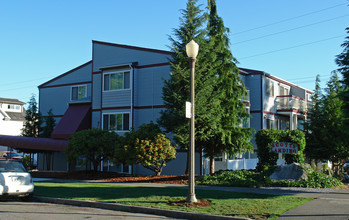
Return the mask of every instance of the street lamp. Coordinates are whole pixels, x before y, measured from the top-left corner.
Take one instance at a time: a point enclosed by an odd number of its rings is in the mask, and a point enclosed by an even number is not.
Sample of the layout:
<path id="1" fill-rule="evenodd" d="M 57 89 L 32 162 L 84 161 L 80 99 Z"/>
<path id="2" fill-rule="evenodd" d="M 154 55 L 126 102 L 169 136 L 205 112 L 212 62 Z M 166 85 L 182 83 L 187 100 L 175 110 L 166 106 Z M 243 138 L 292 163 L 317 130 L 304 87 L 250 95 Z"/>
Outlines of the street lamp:
<path id="1" fill-rule="evenodd" d="M 186 52 L 190 60 L 191 75 L 189 76 L 191 77 L 190 82 L 190 100 L 191 104 L 190 131 L 190 144 L 189 157 L 190 161 L 189 172 L 189 187 L 187 201 L 188 202 L 192 203 L 197 201 L 195 194 L 195 67 L 196 57 L 198 53 L 199 47 L 199 45 L 193 40 L 191 40 L 186 46 Z"/>

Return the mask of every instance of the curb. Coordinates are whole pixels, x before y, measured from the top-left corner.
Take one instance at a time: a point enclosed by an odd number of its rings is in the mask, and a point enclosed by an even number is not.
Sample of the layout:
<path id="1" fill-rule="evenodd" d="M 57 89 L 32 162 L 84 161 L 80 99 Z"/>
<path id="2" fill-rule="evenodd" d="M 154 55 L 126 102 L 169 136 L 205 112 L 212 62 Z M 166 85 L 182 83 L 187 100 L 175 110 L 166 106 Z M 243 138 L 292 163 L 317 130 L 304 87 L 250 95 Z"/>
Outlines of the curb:
<path id="1" fill-rule="evenodd" d="M 113 203 L 94 202 L 90 201 L 76 200 L 56 198 L 44 197 L 34 196 L 32 201 L 50 203 L 68 205 L 87 207 L 97 208 L 111 210 L 128 212 L 135 213 L 140 213 L 157 215 L 175 218 L 182 219 L 205 220 L 223 220 L 227 219 L 232 220 L 249 220 L 249 218 L 234 217 L 226 216 L 214 215 L 198 213 L 194 213 L 181 211 L 168 210 L 153 208 L 138 206 L 125 205 Z"/>

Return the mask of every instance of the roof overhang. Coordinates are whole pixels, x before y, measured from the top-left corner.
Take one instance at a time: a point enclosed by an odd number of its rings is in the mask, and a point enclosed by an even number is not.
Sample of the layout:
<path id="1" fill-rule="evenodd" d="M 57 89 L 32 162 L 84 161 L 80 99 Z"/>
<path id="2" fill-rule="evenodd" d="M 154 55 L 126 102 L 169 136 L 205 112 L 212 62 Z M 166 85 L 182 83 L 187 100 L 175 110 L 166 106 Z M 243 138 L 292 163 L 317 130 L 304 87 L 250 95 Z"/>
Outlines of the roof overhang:
<path id="1" fill-rule="evenodd" d="M 11 147 L 20 150 L 24 151 L 37 152 L 51 151 L 60 152 L 64 152 L 65 147 L 68 145 L 68 140 L 59 140 L 48 138 L 28 137 L 20 136 L 16 136 L 0 135 L 0 145 Z"/>

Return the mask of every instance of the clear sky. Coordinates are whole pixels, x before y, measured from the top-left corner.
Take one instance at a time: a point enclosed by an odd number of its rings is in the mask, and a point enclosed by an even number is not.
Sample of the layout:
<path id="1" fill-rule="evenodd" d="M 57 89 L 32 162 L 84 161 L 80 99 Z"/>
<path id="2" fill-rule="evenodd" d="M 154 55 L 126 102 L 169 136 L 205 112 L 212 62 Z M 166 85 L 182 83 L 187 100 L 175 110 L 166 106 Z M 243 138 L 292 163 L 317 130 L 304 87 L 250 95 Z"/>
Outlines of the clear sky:
<path id="1" fill-rule="evenodd" d="M 168 50 L 169 41 L 168 37 L 179 24 L 180 10 L 186 7 L 186 0 L 60 0 L 53 1 L 40 0 L 0 0 L 0 97 L 7 98 L 15 98 L 27 103 L 33 93 L 38 100 L 38 90 L 37 86 L 92 59 L 92 40 L 102 41 L 163 50 Z M 337 68 L 334 62 L 335 56 L 341 53 L 343 48 L 339 47 L 344 41 L 346 35 L 345 28 L 349 26 L 349 0 L 217 0 L 218 13 L 223 19 L 226 27 L 230 28 L 231 51 L 240 63 L 239 67 L 261 70 L 283 79 L 293 82 L 307 89 L 314 90 L 315 75 L 320 74 L 323 88 L 328 80 L 332 71 Z M 207 0 L 199 0 L 203 10 L 206 10 Z"/>

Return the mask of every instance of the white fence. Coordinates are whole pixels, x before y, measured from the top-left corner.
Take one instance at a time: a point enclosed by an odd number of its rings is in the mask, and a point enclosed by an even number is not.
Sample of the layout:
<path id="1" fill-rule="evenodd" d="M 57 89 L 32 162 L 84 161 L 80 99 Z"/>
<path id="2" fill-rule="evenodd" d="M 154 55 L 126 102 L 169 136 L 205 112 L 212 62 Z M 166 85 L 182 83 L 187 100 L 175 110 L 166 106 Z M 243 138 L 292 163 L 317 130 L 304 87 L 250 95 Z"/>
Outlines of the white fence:
<path id="1" fill-rule="evenodd" d="M 240 170 L 244 169 L 248 170 L 249 169 L 255 169 L 257 165 L 258 161 L 258 158 L 248 159 L 243 159 L 245 158 L 241 159 L 229 160 L 221 161 L 215 161 L 215 170 L 217 171 L 221 169 L 224 170 L 228 169 L 229 170 Z M 209 161 L 210 160 L 207 159 L 203 160 L 203 174 L 209 174 Z M 283 159 L 278 159 L 277 161 L 277 165 L 281 165 L 285 164 L 285 160 Z"/>
<path id="2" fill-rule="evenodd" d="M 232 170 L 252 169 L 255 169 L 257 165 L 258 161 L 258 158 L 254 158 L 256 159 L 241 159 L 231 160 L 227 160 L 227 169 Z"/>

